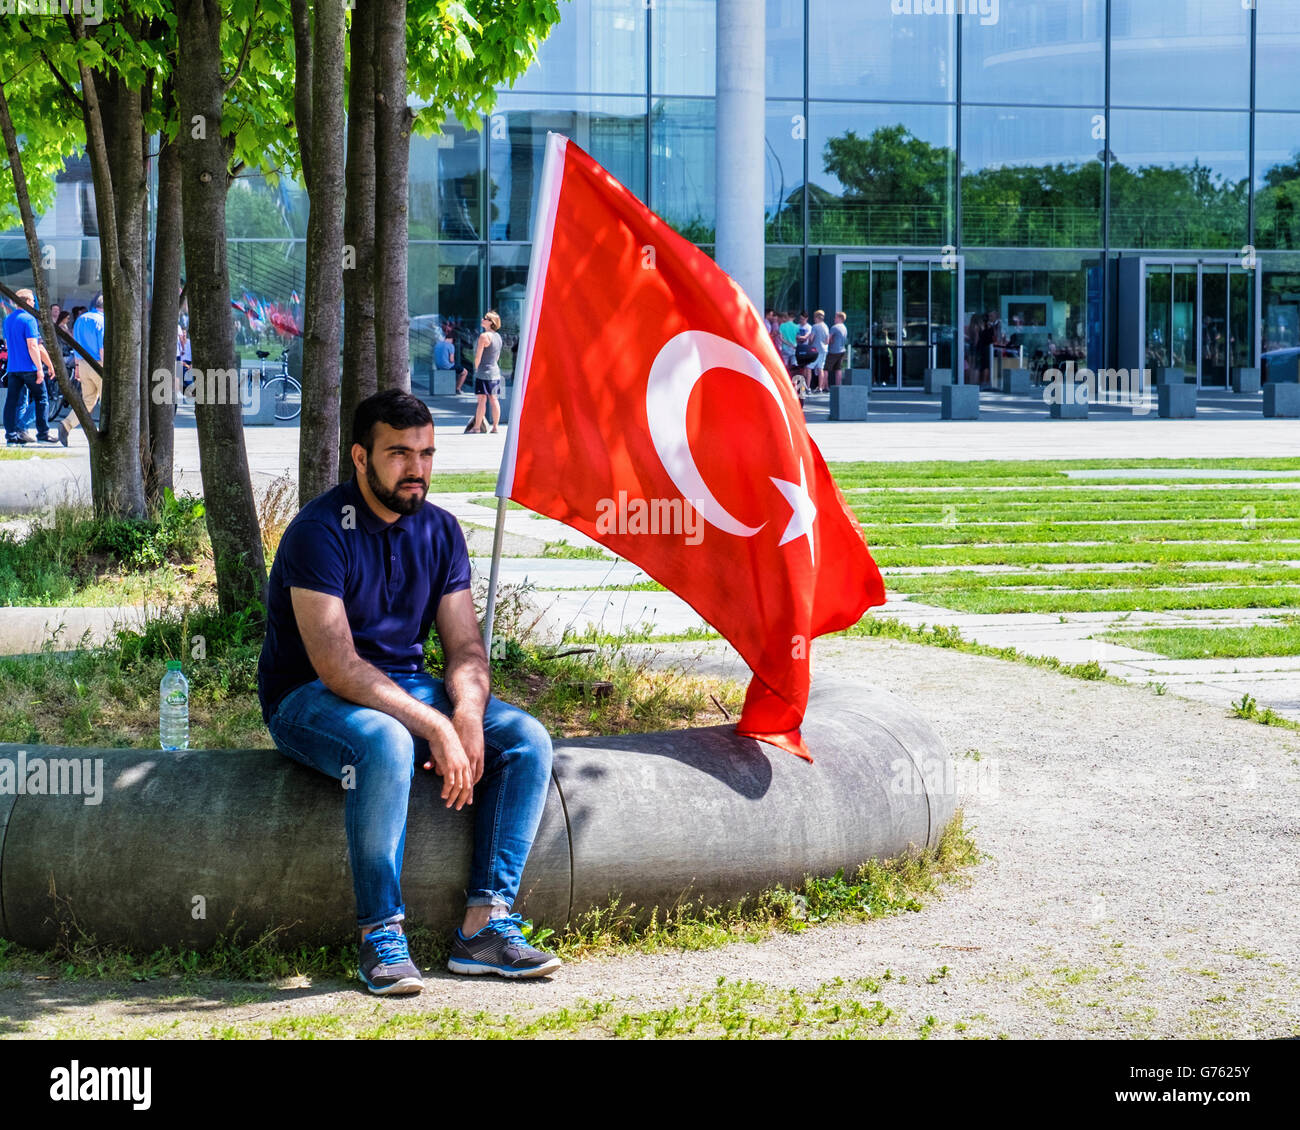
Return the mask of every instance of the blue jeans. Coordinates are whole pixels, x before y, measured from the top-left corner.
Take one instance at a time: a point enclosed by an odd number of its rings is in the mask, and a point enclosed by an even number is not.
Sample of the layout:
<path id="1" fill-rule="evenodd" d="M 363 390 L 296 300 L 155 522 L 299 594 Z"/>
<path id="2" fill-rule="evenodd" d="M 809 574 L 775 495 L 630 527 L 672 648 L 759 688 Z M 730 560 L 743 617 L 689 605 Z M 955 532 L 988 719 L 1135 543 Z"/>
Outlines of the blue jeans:
<path id="1" fill-rule="evenodd" d="M 278 705 L 267 726 L 278 749 L 292 759 L 341 781 L 346 766 L 353 766 L 353 787 L 346 790 L 345 820 L 357 907 L 357 923 L 362 928 L 405 919 L 400 883 L 410 786 L 417 760 L 422 767 L 430 754 L 427 740 L 413 736 L 399 720 L 379 710 L 357 705 L 334 694 L 318 679 L 292 690 Z M 473 792 L 474 844 L 466 896 L 468 906 L 512 906 L 545 804 L 552 764 L 552 743 L 544 726 L 527 713 L 491 696 L 484 717 L 485 754 L 483 774 Z M 421 672 L 388 676 L 408 693 L 449 717 L 454 709 L 441 681 Z"/>
<path id="2" fill-rule="evenodd" d="M 37 385 L 35 372 L 12 372 L 8 374 L 6 397 L 3 412 L 3 421 L 6 440 L 11 439 L 24 430 L 20 417 L 25 392 L 29 393 L 35 408 L 35 419 L 38 435 L 43 436 L 48 433 L 48 422 L 46 414 L 48 400 L 44 381 Z"/>

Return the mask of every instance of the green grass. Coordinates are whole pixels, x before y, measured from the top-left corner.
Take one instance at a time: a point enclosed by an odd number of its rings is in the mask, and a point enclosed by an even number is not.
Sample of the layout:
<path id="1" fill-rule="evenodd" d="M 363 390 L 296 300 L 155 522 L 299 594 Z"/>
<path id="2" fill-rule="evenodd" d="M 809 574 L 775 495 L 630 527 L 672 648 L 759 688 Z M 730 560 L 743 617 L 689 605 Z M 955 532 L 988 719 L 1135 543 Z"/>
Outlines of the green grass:
<path id="1" fill-rule="evenodd" d="M 1271 586 L 1197 590 L 1151 589 L 1127 589 L 1101 593 L 1077 592 L 1062 589 L 1039 593 L 1022 593 L 988 590 L 966 593 L 937 593 L 926 596 L 922 602 L 971 613 L 983 614 L 1004 613 L 1034 613 L 1155 611 L 1179 609 L 1288 608 L 1300 605 L 1300 587 Z"/>
<path id="2" fill-rule="evenodd" d="M 33 444 L 26 448 L 18 448 L 0 447 L 0 460 L 12 460 L 16 461 L 30 458 L 34 456 L 40 458 L 59 458 L 64 457 L 69 453 L 61 451 L 55 451 L 51 449 L 32 450 Z"/>
<path id="3" fill-rule="evenodd" d="M 440 471 L 435 457 L 430 486 L 430 496 L 440 493 L 490 492 L 496 489 L 498 475 L 494 472 L 448 472 Z"/>
<path id="4" fill-rule="evenodd" d="M 593 546 L 570 546 L 566 540 L 555 542 L 549 542 L 545 544 L 541 553 L 541 557 L 548 558 L 576 559 L 589 560 L 611 560 L 615 558 L 613 554 L 599 547 Z"/>
<path id="5" fill-rule="evenodd" d="M 1300 459 L 1283 457 L 1265 458 L 1242 457 L 1223 459 L 1186 458 L 1182 459 L 1012 460 L 885 462 L 841 462 L 828 465 L 842 489 L 914 485 L 933 486 L 945 480 L 971 485 L 1004 485 L 1026 480 L 1037 480 L 1045 484 L 1092 483 L 1096 481 L 1072 479 L 1064 474 L 1065 470 L 1134 469 L 1134 475 L 1104 480 L 1109 484 L 1151 482 L 1143 471 L 1182 468 L 1210 469 L 1221 473 L 1222 480 L 1231 480 L 1233 470 L 1253 470 L 1300 471 Z"/>
<path id="6" fill-rule="evenodd" d="M 1210 629 L 1194 628 L 1156 628 L 1101 633 L 1100 637 L 1117 644 L 1155 653 L 1171 659 L 1237 658 L 1279 657 L 1300 655 L 1300 617 L 1291 617 L 1289 624 Z"/>
<path id="7" fill-rule="evenodd" d="M 0 657 L 0 741 L 124 748 L 155 748 L 157 740 L 157 689 L 168 659 L 181 658 L 190 686 L 190 748 L 271 748 L 256 692 L 256 668 L 262 642 L 262 629 L 249 614 L 222 619 L 209 608 L 181 609 L 153 618 L 138 630 L 122 630 L 110 645 L 64 652 L 47 649 L 36 656 Z M 494 694 L 531 712 L 559 738 L 719 724 L 740 712 L 745 686 L 735 681 L 691 675 L 651 666 L 649 657 L 627 657 L 616 648 L 575 646 L 557 649 L 529 642 L 521 590 L 503 585 L 499 590 L 498 648 L 492 664 Z M 436 678 L 442 674 L 442 659 L 435 635 L 426 648 L 426 667 Z M 201 638 L 203 660 L 193 657 Z"/>
<path id="8" fill-rule="evenodd" d="M 878 996 L 890 978 L 861 977 L 849 983 L 838 977 L 810 989 L 787 989 L 749 980 L 731 981 L 719 976 L 713 990 L 681 993 L 674 1002 L 647 1008 L 620 998 L 580 999 L 572 1005 L 551 1009 L 532 1008 L 520 998 L 512 1003 L 516 1011 L 495 1015 L 486 1011 L 405 1006 L 397 1010 L 380 1002 L 344 1013 L 329 1012 L 217 1024 L 201 1023 L 184 1027 L 178 1017 L 166 1022 L 114 1025 L 112 1035 L 137 1040 L 176 1038 L 237 1039 L 414 1039 L 426 1040 L 613 1039 L 859 1039 L 897 1035 L 898 1017 Z M 94 1028 L 64 1027 L 55 1033 L 60 1037 L 86 1039 L 104 1035 Z M 925 1029 L 935 1029 L 934 1017 L 926 1017 Z M 969 1027 L 958 1021 L 955 1032 Z"/>
<path id="9" fill-rule="evenodd" d="M 0 533 L 0 606 L 68 606 L 132 604 L 148 600 L 159 603 L 184 596 L 202 597 L 215 590 L 202 501 L 187 496 L 177 500 L 171 493 L 156 518 L 145 520 L 95 518 L 89 506 L 79 504 L 54 508 L 23 538 L 10 531 Z"/>

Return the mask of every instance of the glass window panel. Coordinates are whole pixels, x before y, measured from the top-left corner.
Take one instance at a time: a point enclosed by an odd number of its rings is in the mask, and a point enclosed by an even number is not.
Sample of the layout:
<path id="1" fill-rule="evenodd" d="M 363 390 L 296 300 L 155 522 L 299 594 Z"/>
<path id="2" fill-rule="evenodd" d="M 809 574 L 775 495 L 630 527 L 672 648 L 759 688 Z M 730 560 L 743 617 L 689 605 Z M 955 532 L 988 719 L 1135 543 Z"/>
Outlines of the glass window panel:
<path id="1" fill-rule="evenodd" d="M 1041 108 L 965 107 L 963 111 L 962 243 L 975 246 L 1035 246 L 1042 247 L 1099 246 L 1102 242 L 1103 162 L 1098 158 L 1105 142 L 1094 140 L 1094 119 L 1102 110 Z"/>
<path id="2" fill-rule="evenodd" d="M 1257 113 L 1255 135 L 1256 214 L 1255 245 L 1260 248 L 1287 249 L 1300 248 L 1300 114 Z"/>
<path id="3" fill-rule="evenodd" d="M 1250 8 L 1228 0 L 1181 0 L 1177 3 L 1153 3 L 1149 0 L 1113 0 L 1112 15 L 1111 106 L 1245 108 L 1249 106 L 1250 66 Z"/>
<path id="4" fill-rule="evenodd" d="M 716 37 L 716 3 L 712 0 L 655 0 L 653 9 L 652 48 L 654 59 L 653 92 L 657 94 L 713 96 L 716 89 L 715 49 Z"/>
<path id="5" fill-rule="evenodd" d="M 456 370 L 471 365 L 477 328 L 483 311 L 480 306 L 481 247 L 412 241 L 408 251 L 408 296 L 411 313 L 410 330 L 410 352 L 414 385 L 419 389 L 432 380 L 435 345 L 445 338 L 450 339 L 456 347 Z"/>
<path id="6" fill-rule="evenodd" d="M 515 84 L 515 91 L 605 93 L 645 92 L 647 7 L 643 0 L 568 0 L 560 5 L 560 19 L 541 46 L 536 61 Z"/>
<path id="7" fill-rule="evenodd" d="M 950 106 L 894 106 L 813 104 L 809 126 L 809 241 L 813 243 L 864 246 L 944 245 L 952 242 L 952 220 L 955 114 Z"/>
<path id="8" fill-rule="evenodd" d="M 522 321 L 529 262 L 531 251 L 530 246 L 508 246 L 492 245 L 490 251 L 489 308 L 496 310 L 502 320 L 500 332 L 503 340 L 502 352 L 498 364 L 504 374 L 513 374 L 515 353 Z"/>
<path id="9" fill-rule="evenodd" d="M 809 0 L 809 26 L 814 37 L 809 74 L 809 90 L 811 98 L 894 100 L 953 100 L 955 93 L 955 18 L 941 14 L 924 14 L 918 0 L 847 4 L 840 0 Z M 980 17 L 963 17 L 969 22 Z M 894 7 L 904 10 L 895 15 Z"/>
<path id="10" fill-rule="evenodd" d="M 416 239 L 474 240 L 483 238 L 482 204 L 483 139 L 480 131 L 468 131 L 454 120 L 444 124 L 443 134 L 430 137 L 415 135 L 411 137 L 408 182 L 410 237 Z"/>
<path id="11" fill-rule="evenodd" d="M 1099 257 L 1066 253 L 972 252 L 966 256 L 964 324 L 966 381 L 990 380 L 990 375 L 1010 364 L 1026 367 L 1040 378 L 1045 370 L 1073 360 L 1078 368 L 1102 366 L 1102 277 Z"/>
<path id="12" fill-rule="evenodd" d="M 489 231 L 491 239 L 517 241 L 531 239 L 532 214 L 539 186 L 548 130 L 564 134 L 577 143 L 638 197 L 645 198 L 645 100 L 629 98 L 502 94 L 488 121 L 489 143 Z"/>
<path id="13" fill-rule="evenodd" d="M 781 312 L 801 309 L 803 305 L 804 285 L 803 258 L 802 247 L 773 247 L 766 248 L 764 310 L 770 308 Z"/>
<path id="14" fill-rule="evenodd" d="M 1168 111 L 1117 111 L 1112 114 L 1111 226 L 1110 243 L 1116 248 L 1239 249 L 1246 243 L 1248 196 L 1248 114 Z"/>
<path id="15" fill-rule="evenodd" d="M 999 0 L 996 20 L 968 19 L 963 23 L 962 58 L 963 100 L 980 102 L 1091 105 L 1104 105 L 1105 67 L 1105 0 Z"/>
<path id="16" fill-rule="evenodd" d="M 766 119 L 765 168 L 764 200 L 767 242 L 788 243 L 801 241 L 803 237 L 802 206 L 805 121 L 802 102 L 767 102 Z"/>
<path id="17" fill-rule="evenodd" d="M 1300 255 L 1271 257 L 1263 262 L 1260 272 L 1262 290 L 1263 326 L 1262 379 L 1296 381 L 1300 366 Z"/>
<path id="18" fill-rule="evenodd" d="M 765 76 L 767 97 L 802 97 L 804 69 L 804 0 L 766 0 Z M 814 49 L 813 58 L 817 60 L 819 52 Z"/>
<path id="19" fill-rule="evenodd" d="M 655 102 L 651 117 L 652 177 L 651 205 L 654 211 L 682 234 L 698 244 L 711 243 L 715 237 L 715 106 L 712 100 L 661 99 Z"/>
<path id="20" fill-rule="evenodd" d="M 1258 109 L 1300 109 L 1300 68 L 1296 65 L 1300 54 L 1300 0 L 1269 0 L 1257 6 L 1256 27 L 1256 105 Z"/>

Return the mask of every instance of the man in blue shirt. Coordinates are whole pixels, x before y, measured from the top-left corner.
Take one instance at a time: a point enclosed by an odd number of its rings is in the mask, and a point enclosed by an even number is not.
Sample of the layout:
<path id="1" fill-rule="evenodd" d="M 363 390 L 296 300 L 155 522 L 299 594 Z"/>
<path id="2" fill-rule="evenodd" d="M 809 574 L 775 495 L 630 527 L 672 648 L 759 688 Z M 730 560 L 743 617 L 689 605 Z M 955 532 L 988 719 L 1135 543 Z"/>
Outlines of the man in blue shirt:
<path id="1" fill-rule="evenodd" d="M 3 328 L 8 353 L 7 394 L 3 411 L 4 432 L 7 444 L 18 445 L 36 442 L 54 443 L 56 438 L 48 432 L 47 396 L 43 375 L 47 371 L 53 377 L 53 366 L 43 344 L 35 316 L 19 306 L 4 319 Z M 18 417 L 24 392 L 30 395 L 35 405 L 37 436 L 33 437 L 21 429 Z M 34 295 L 30 288 L 15 291 L 18 298 L 35 308 Z"/>
<path id="2" fill-rule="evenodd" d="M 390 388 L 359 403 L 352 425 L 354 477 L 310 501 L 285 529 L 267 585 L 267 632 L 258 667 L 259 697 L 270 734 L 281 752 L 344 783 L 347 834 L 361 936 L 360 977 L 375 994 L 419 993 L 423 983 L 407 947 L 400 879 L 409 792 L 416 761 L 443 777 L 441 795 L 448 807 L 475 804 L 475 831 L 464 921 L 454 936 L 448 966 L 455 973 L 531 977 L 549 974 L 560 960 L 528 945 L 511 910 L 549 789 L 552 749 L 546 728 L 526 713 L 490 696 L 488 665 L 470 589 L 470 568 L 464 536 L 452 515 L 426 501 L 434 449 L 434 428 L 427 405 L 409 394 Z M 423 644 L 431 626 L 436 626 L 445 659 L 445 679 L 435 680 L 424 671 Z"/>
<path id="3" fill-rule="evenodd" d="M 105 331 L 103 311 L 104 301 L 101 293 L 96 298 L 93 307 L 81 315 L 73 326 L 72 335 L 75 341 L 98 362 L 102 370 L 104 358 L 104 345 Z M 99 373 L 87 363 L 84 357 L 76 355 L 76 375 L 81 387 L 81 394 L 88 412 L 93 412 L 101 393 L 102 383 Z M 79 420 L 75 412 L 71 412 L 59 426 L 58 440 L 64 447 L 68 446 L 68 438 L 71 430 L 79 425 Z"/>

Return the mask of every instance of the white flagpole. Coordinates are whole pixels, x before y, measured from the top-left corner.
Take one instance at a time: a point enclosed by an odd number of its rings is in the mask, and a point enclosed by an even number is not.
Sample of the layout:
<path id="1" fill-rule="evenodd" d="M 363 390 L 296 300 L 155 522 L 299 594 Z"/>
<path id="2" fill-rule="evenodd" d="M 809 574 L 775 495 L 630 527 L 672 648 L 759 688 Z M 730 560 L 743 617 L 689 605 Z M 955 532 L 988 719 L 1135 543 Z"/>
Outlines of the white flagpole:
<path id="1" fill-rule="evenodd" d="M 535 338 L 540 294 L 549 258 L 567 137 L 549 131 L 539 192 L 533 218 L 533 240 L 519 342 L 516 350 L 514 376 L 507 436 L 496 491 L 498 502 L 483 631 L 484 646 L 490 660 L 492 650 L 497 588 L 508 498 L 513 488 L 518 442 L 518 429 Z"/>

